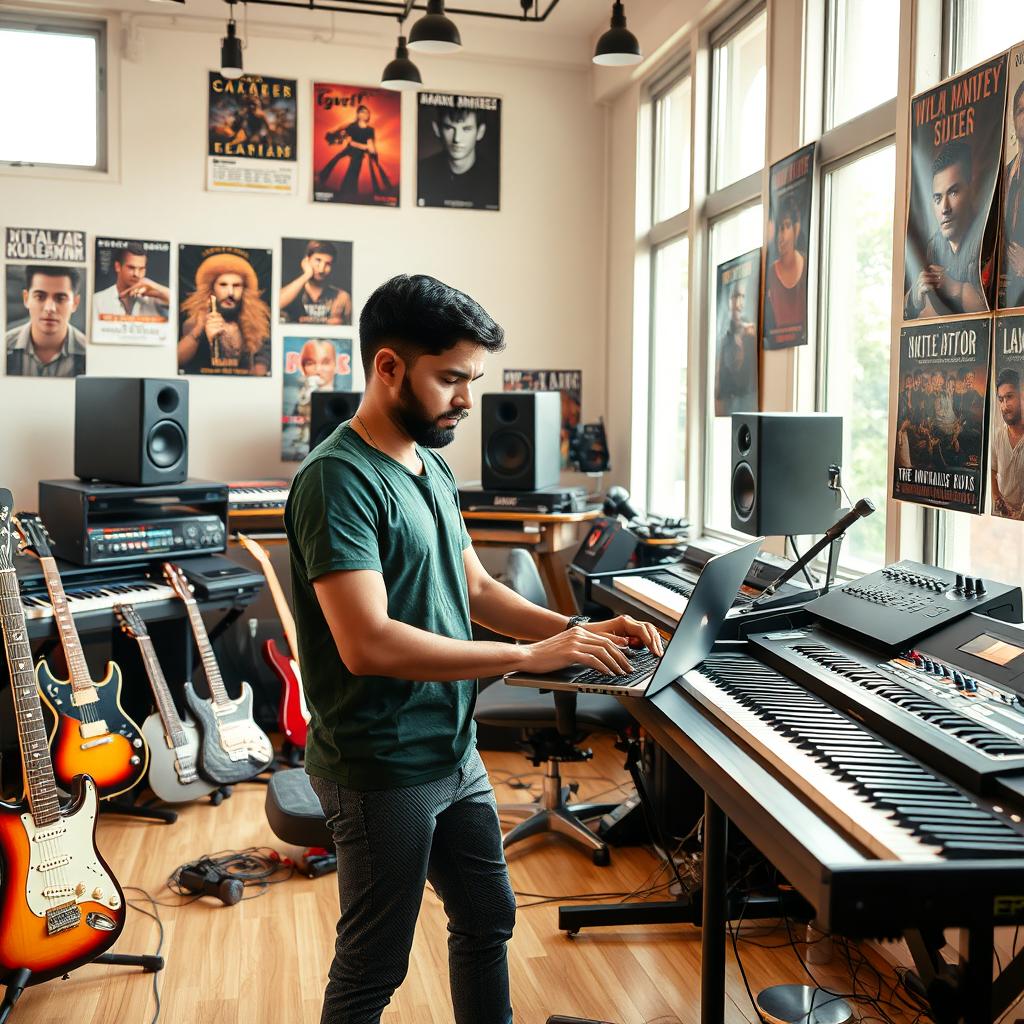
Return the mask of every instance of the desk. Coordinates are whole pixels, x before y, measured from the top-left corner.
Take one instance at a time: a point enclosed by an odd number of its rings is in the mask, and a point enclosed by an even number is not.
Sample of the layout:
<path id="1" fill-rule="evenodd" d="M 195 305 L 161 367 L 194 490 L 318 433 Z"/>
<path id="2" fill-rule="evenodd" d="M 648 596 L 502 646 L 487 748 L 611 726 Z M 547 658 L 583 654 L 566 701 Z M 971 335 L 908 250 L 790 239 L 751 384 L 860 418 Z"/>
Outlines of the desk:
<path id="1" fill-rule="evenodd" d="M 464 511 L 463 515 L 470 537 L 475 545 L 482 547 L 525 547 L 533 556 L 555 610 L 570 616 L 578 613 L 575 599 L 566 573 L 559 558 L 559 553 L 579 544 L 578 525 L 596 519 L 602 512 L 598 506 L 582 512 L 553 514 L 518 511 Z"/>

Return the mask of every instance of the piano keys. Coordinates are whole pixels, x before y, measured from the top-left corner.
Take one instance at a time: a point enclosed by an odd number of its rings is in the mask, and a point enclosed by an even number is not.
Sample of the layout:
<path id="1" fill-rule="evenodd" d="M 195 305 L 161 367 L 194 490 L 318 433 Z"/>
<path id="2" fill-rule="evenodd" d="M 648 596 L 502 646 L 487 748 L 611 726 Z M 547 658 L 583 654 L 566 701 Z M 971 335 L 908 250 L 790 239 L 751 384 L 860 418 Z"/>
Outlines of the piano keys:
<path id="1" fill-rule="evenodd" d="M 228 509 L 231 514 L 256 512 L 264 510 L 283 514 L 289 491 L 290 483 L 284 479 L 233 482 L 229 483 Z"/>

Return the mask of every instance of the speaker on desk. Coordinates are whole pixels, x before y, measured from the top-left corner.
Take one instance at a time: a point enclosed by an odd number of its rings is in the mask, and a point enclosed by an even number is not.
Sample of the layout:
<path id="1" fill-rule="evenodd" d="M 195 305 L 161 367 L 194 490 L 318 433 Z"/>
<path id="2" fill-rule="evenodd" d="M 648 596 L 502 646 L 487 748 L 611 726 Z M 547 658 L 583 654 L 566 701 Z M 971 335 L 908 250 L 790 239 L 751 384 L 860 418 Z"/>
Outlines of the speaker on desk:
<path id="1" fill-rule="evenodd" d="M 328 437 L 340 424 L 349 420 L 353 417 L 362 399 L 363 392 L 314 391 L 311 396 L 310 429 L 310 445 L 311 449 Z"/>
<path id="2" fill-rule="evenodd" d="M 484 393 L 482 400 L 482 487 L 489 491 L 536 491 L 559 484 L 561 464 L 561 397 L 559 392 L 525 392 Z"/>
<path id="3" fill-rule="evenodd" d="M 114 378 L 78 376 L 75 385 L 74 473 L 82 479 L 141 486 L 183 482 L 188 474 L 188 382 L 180 379 Z"/>
<path id="4" fill-rule="evenodd" d="M 734 413 L 732 419 L 731 523 L 734 529 L 754 536 L 815 534 L 822 533 L 834 524 L 839 506 L 838 493 L 830 488 L 830 466 L 842 466 L 842 417 L 828 414 L 766 413 Z"/>

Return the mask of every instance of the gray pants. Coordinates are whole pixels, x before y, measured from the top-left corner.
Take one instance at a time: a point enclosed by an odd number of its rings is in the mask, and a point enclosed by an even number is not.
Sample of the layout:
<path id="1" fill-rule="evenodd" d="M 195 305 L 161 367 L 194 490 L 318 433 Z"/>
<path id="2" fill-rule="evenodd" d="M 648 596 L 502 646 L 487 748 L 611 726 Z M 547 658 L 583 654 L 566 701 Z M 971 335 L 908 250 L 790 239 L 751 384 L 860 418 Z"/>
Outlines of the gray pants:
<path id="1" fill-rule="evenodd" d="M 341 915 L 337 927 L 336 949 L 326 989 L 321 1024 L 376 1024 L 406 974 L 425 883 L 428 879 L 441 899 L 447 916 L 450 984 L 456 1024 L 512 1024 L 505 945 L 514 930 L 515 902 L 505 863 L 493 789 L 475 748 L 462 767 L 449 777 L 421 785 L 388 790 L 359 792 L 318 777 L 310 777 L 336 844 Z"/>

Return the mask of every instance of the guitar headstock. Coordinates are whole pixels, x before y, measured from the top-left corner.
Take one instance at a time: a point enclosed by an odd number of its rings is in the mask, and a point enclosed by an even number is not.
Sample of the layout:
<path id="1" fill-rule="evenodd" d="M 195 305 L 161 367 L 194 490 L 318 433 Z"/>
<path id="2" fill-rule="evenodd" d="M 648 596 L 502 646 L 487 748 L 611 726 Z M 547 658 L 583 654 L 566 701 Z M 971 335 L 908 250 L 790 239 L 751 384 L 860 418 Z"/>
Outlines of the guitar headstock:
<path id="1" fill-rule="evenodd" d="M 39 515 L 35 513 L 19 512 L 14 517 L 14 524 L 21 538 L 20 550 L 41 559 L 53 557 L 50 547 L 51 539 L 44 523 Z"/>
<path id="2" fill-rule="evenodd" d="M 162 566 L 163 573 L 168 583 L 180 599 L 187 603 L 194 600 L 193 593 L 194 589 L 181 568 L 172 562 L 165 562 Z"/>
<path id="3" fill-rule="evenodd" d="M 0 570 L 5 570 L 13 568 L 13 558 L 18 544 L 12 524 L 13 516 L 13 496 L 10 490 L 0 488 Z"/>
<path id="4" fill-rule="evenodd" d="M 249 553 L 262 565 L 266 565 L 269 561 L 269 556 L 265 549 L 258 543 L 254 540 L 241 532 L 236 532 L 235 536 L 244 549 Z"/>
<path id="5" fill-rule="evenodd" d="M 139 640 L 149 637 L 148 627 L 136 608 L 130 604 L 116 604 L 113 609 L 123 632 L 134 639 Z"/>

